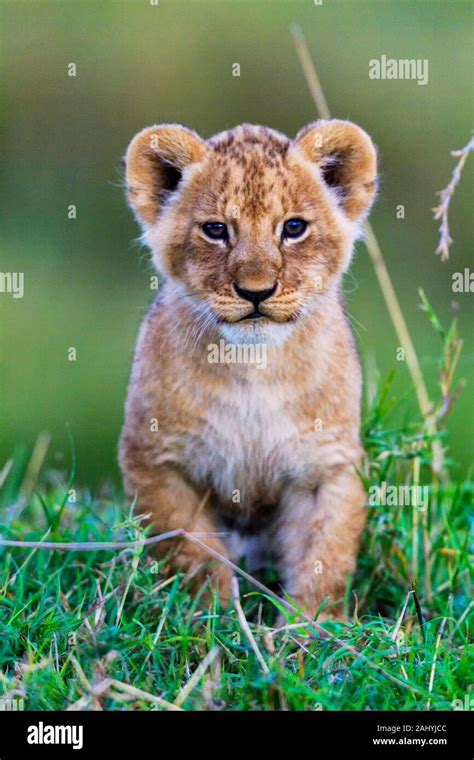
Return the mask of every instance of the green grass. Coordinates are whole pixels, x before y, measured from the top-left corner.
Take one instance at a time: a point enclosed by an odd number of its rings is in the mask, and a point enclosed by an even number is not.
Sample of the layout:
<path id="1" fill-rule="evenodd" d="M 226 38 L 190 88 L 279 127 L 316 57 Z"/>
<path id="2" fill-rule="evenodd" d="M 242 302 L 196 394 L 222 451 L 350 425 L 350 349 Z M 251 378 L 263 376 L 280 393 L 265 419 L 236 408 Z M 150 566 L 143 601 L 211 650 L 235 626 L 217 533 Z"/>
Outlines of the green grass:
<path id="1" fill-rule="evenodd" d="M 23 698 L 25 709 L 64 709 L 77 702 L 79 707 L 114 709 L 163 709 L 159 705 L 106 680 L 110 678 L 172 703 L 209 654 L 203 677 L 195 679 L 181 706 L 185 709 L 260 710 L 365 710 L 452 709 L 453 700 L 465 698 L 473 683 L 473 653 L 469 635 L 470 573 L 468 504 L 471 486 L 450 481 L 438 487 L 432 480 L 429 508 L 425 514 L 409 507 L 371 507 L 356 575 L 349 584 L 346 599 L 350 616 L 348 624 L 324 624 L 330 636 L 324 640 L 295 616 L 288 615 L 288 628 L 275 632 L 276 602 L 240 579 L 241 602 L 261 657 L 257 657 L 240 623 L 235 609 L 208 609 L 190 595 L 181 577 L 167 579 L 147 549 L 122 552 L 69 552 L 0 548 L 0 689 L 7 698 Z M 140 527 L 120 498 L 106 493 L 96 497 L 83 489 L 73 504 L 64 500 L 71 485 L 60 473 L 48 471 L 26 503 L 20 499 L 26 464 L 18 457 L 1 488 L 0 530 L 3 538 L 39 540 L 48 534 L 60 540 L 99 541 L 143 537 Z M 390 431 L 389 389 L 383 390 L 367 416 L 364 434 L 369 457 L 365 475 L 368 486 L 381 480 L 394 484 L 411 483 L 417 471 L 422 483 L 430 473 L 430 447 L 421 425 L 414 422 Z M 395 643 L 392 635 L 414 581 L 419 613 L 411 593 Z M 344 644 L 363 652 L 363 659 L 347 651 Z M 270 583 L 276 579 L 270 570 L 265 580 Z"/>
<path id="2" fill-rule="evenodd" d="M 107 551 L 64 551 L 0 546 L 0 696 L 29 710 L 75 709 L 168 709 L 175 701 L 186 710 L 395 710 L 456 709 L 474 688 L 472 572 L 472 482 L 456 482 L 454 464 L 447 459 L 445 475 L 436 475 L 432 460 L 433 438 L 426 433 L 426 421 L 411 418 L 396 426 L 394 420 L 403 419 L 403 401 L 392 399 L 391 377 L 372 398 L 365 413 L 363 434 L 367 457 L 362 474 L 367 490 L 383 482 L 397 486 L 422 484 L 428 487 L 428 509 L 420 510 L 412 506 L 370 506 L 355 577 L 349 579 L 346 595 L 347 623 L 324 623 L 326 637 L 296 613 L 290 613 L 273 597 L 240 576 L 239 582 L 244 621 L 235 604 L 225 610 L 191 595 L 181 575 L 168 577 L 147 548 Z M 97 495 L 75 488 L 74 465 L 70 475 L 50 469 L 38 478 L 48 441 L 42 435 L 31 457 L 18 454 L 0 472 L 0 533 L 3 539 L 95 542 L 142 539 L 145 533 L 131 506 L 107 486 Z M 422 293 L 422 305 L 443 345 L 439 367 L 440 397 L 433 406 L 438 423 L 437 439 L 448 451 L 441 425 L 458 394 L 452 380 L 461 345 L 454 324 L 445 331 Z M 261 581 L 279 591 L 277 575 L 270 567 Z M 287 623 L 276 630 L 275 619 L 283 612 Z"/>

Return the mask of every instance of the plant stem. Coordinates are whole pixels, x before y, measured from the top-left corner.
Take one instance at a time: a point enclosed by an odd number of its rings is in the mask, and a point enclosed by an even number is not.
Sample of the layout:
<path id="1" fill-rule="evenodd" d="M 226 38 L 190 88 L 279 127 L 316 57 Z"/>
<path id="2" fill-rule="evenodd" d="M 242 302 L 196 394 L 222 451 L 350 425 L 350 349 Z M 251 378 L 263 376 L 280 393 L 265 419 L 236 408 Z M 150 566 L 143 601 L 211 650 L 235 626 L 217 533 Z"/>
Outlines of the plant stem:
<path id="1" fill-rule="evenodd" d="M 427 430 L 430 435 L 436 436 L 436 428 L 432 413 L 432 407 L 414 346 L 379 245 L 372 227 L 369 222 L 365 222 L 365 244 L 368 251 L 394 327 L 401 346 L 404 350 L 408 369 L 414 385 L 419 407 L 426 423 Z M 301 29 L 298 25 L 293 25 L 291 30 L 297 52 L 307 83 L 318 113 L 321 118 L 328 119 L 332 117 L 323 90 Z M 442 473 L 444 456 L 440 442 L 436 437 L 432 444 L 433 454 L 432 467 L 434 472 Z"/>

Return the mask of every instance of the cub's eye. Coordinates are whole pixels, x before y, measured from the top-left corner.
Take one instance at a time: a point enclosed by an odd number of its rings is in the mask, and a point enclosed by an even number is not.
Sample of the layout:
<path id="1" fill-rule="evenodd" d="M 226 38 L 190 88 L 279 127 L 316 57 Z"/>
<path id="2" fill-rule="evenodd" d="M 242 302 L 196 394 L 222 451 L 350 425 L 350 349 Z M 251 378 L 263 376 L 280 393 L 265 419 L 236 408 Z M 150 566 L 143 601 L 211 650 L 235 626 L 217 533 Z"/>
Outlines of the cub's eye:
<path id="1" fill-rule="evenodd" d="M 216 222 L 207 222 L 202 225 L 202 228 L 207 237 L 213 240 L 219 240 L 228 241 L 228 232 L 227 227 L 224 223 Z"/>
<path id="2" fill-rule="evenodd" d="M 282 238 L 289 238 L 293 239 L 301 237 L 307 228 L 308 224 L 304 220 L 297 218 L 286 220 L 283 226 L 282 234 Z"/>

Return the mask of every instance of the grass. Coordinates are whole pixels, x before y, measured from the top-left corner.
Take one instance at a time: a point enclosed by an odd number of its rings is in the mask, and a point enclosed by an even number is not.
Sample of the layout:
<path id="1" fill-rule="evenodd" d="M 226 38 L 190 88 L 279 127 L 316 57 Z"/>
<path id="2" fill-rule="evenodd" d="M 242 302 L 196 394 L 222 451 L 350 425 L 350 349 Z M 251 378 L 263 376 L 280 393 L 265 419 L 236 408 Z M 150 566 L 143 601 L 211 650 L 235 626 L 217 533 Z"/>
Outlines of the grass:
<path id="1" fill-rule="evenodd" d="M 0 695 L 11 700 L 22 699 L 25 710 L 90 709 L 281 710 L 401 710 L 450 709 L 474 687 L 474 660 L 472 642 L 472 539 L 469 510 L 473 484 L 457 482 L 448 475 L 439 480 L 432 470 L 432 438 L 426 431 L 426 421 L 409 419 L 398 427 L 392 424 L 404 402 L 391 400 L 390 379 L 380 388 L 366 412 L 363 432 L 368 456 L 363 476 L 367 489 L 384 481 L 392 485 L 429 485 L 429 507 L 425 512 L 409 506 L 372 506 L 369 513 L 356 576 L 349 581 L 346 596 L 348 623 L 325 623 L 326 638 L 296 614 L 286 613 L 286 626 L 274 628 L 280 603 L 240 577 L 240 597 L 229 609 L 209 608 L 191 596 L 181 576 L 167 577 L 147 548 L 121 551 L 56 551 L 0 547 Z M 96 496 L 85 490 L 74 492 L 74 479 L 54 470 L 37 479 L 38 463 L 18 456 L 0 478 L 0 531 L 4 539 L 83 541 L 112 541 L 143 538 L 144 532 L 129 506 L 107 488 Z M 443 331 L 425 298 L 424 307 L 444 342 L 440 376 L 446 380 L 446 359 L 455 331 Z M 269 569 L 262 581 L 278 590 L 275 572 Z"/>

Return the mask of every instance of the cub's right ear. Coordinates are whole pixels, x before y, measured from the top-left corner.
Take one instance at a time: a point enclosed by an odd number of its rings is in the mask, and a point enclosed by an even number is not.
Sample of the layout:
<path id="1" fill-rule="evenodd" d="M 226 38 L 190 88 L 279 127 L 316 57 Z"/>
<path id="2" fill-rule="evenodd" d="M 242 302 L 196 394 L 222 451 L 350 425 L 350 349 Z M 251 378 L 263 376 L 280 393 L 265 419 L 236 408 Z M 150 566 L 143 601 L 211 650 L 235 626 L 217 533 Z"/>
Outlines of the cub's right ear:
<path id="1" fill-rule="evenodd" d="M 202 161 L 207 151 L 204 141 L 193 131 L 180 125 L 166 124 L 147 128 L 138 133 L 130 143 L 125 157 L 127 193 L 128 201 L 138 220 L 146 229 L 156 221 L 160 208 L 167 196 L 175 190 L 181 178 L 183 170 L 190 164 Z"/>
<path id="2" fill-rule="evenodd" d="M 328 186 L 337 191 L 340 204 L 347 216 L 354 221 L 360 220 L 366 216 L 375 197 L 377 182 L 377 153 L 371 139 L 367 133 L 352 122 L 334 119 L 313 122 L 300 130 L 295 139 L 297 144 L 309 160 L 316 163 L 320 167 L 323 180 Z"/>

